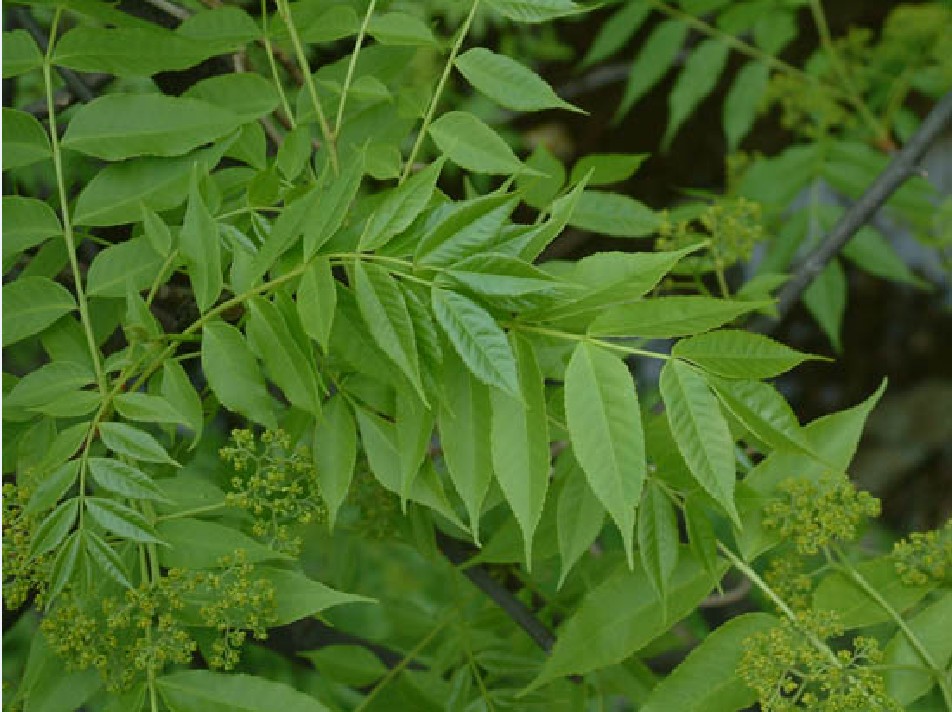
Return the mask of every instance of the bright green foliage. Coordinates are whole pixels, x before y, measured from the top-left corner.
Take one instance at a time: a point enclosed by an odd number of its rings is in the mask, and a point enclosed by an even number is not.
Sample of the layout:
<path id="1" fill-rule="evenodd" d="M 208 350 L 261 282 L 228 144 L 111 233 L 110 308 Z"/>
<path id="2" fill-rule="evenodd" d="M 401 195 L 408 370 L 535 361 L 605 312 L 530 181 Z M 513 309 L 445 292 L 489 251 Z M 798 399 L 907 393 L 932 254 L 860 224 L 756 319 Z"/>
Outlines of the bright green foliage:
<path id="1" fill-rule="evenodd" d="M 947 10 L 931 2 L 894 10 L 881 34 L 827 38 L 803 69 L 777 56 L 797 34 L 798 2 L 698 0 L 611 3 L 597 37 L 576 63 L 584 70 L 619 54 L 633 58 L 618 118 L 671 75 L 664 147 L 691 132 L 695 114 L 724 88 L 723 127 L 731 151 L 741 146 L 769 103 L 778 105 L 797 142 L 774 155 L 733 157 L 724 195 L 693 193 L 674 208 L 648 204 L 620 187 L 647 164 L 648 153 L 572 155 L 530 139 L 541 123 L 587 112 L 586 98 L 542 76 L 576 50 L 562 41 L 595 3 L 550 0 L 408 3 L 287 1 L 252 3 L 154 2 L 147 9 L 181 22 L 173 29 L 127 13 L 127 4 L 60 0 L 17 4 L 49 38 L 49 50 L 19 27 L 3 34 L 3 77 L 17 83 L 3 112 L 4 602 L 11 614 L 4 682 L 11 709 L 91 711 L 545 709 L 731 710 L 757 703 L 764 709 L 872 710 L 952 699 L 948 676 L 950 527 L 909 536 L 890 555 L 864 559 L 852 544 L 880 505 L 845 476 L 865 423 L 883 388 L 855 407 L 803 425 L 773 379 L 816 357 L 744 328 L 755 313 L 769 313 L 801 246 L 831 228 L 843 210 L 796 198 L 826 185 L 854 200 L 889 160 L 874 149 L 908 137 L 917 120 L 903 102 L 915 90 L 917 108 L 949 83 Z M 802 299 L 835 345 L 844 319 L 849 268 L 924 287 L 882 234 L 867 226 L 814 282 Z M 777 612 L 744 614 L 711 631 L 698 610 L 732 598 L 733 566 Z M 916 178 L 885 206 L 928 239 L 936 224 L 933 194 Z M 572 261 L 551 259 L 563 234 L 593 234 L 618 246 Z M 686 633 L 695 648 L 664 678 L 645 663 L 684 646 Z M 97 87 L 90 101 L 77 101 L 67 68 Z M 881 675 L 880 661 L 904 666 Z"/>

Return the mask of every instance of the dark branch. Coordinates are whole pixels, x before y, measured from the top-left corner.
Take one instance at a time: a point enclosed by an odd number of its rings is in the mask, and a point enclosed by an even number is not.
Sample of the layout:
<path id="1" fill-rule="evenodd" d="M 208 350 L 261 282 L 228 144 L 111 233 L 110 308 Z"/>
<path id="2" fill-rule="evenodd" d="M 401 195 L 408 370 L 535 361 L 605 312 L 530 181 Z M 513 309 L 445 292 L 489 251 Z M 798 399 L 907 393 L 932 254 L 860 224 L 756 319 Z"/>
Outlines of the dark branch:
<path id="1" fill-rule="evenodd" d="M 519 600 L 507 589 L 491 577 L 485 568 L 478 565 L 463 568 L 462 573 L 506 613 L 515 623 L 521 627 L 538 646 L 546 653 L 551 652 L 556 640 L 552 632 L 536 618 L 532 611 Z M 469 557 L 456 541 L 437 532 L 437 544 L 449 561 L 456 565 L 463 564 Z"/>
<path id="2" fill-rule="evenodd" d="M 82 102 L 89 102 L 95 98 L 93 91 L 88 87 L 78 74 L 68 68 L 57 66 L 56 70 L 68 87 L 71 93 Z M 42 29 L 27 10 L 23 8 L 17 8 L 13 10 L 17 22 L 20 26 L 26 29 L 43 52 L 47 51 L 48 41 Z"/>
<path id="3" fill-rule="evenodd" d="M 856 233 L 862 227 L 869 222 L 879 209 L 903 183 L 916 173 L 919 163 L 930 146 L 952 119 L 952 92 L 949 92 L 935 105 L 915 134 L 895 156 L 889 165 L 841 218 L 819 246 L 795 267 L 791 278 L 778 293 L 779 320 L 757 319 L 750 325 L 753 330 L 761 332 L 771 331 L 790 311 L 810 284 Z"/>

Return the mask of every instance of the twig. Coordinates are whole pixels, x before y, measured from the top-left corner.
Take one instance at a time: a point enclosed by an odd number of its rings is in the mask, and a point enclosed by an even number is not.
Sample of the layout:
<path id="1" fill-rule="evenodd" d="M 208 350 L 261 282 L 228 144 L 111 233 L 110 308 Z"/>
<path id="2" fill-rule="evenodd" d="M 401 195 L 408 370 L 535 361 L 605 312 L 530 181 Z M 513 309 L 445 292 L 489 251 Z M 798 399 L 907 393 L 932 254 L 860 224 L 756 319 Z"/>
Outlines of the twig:
<path id="1" fill-rule="evenodd" d="M 818 247 L 795 267 L 791 278 L 778 293 L 778 319 L 760 318 L 751 323 L 751 329 L 760 332 L 770 332 L 789 312 L 810 284 L 856 233 L 859 229 L 863 227 L 902 184 L 916 173 L 918 165 L 929 147 L 952 120 L 952 92 L 948 92 L 932 109 L 915 134 L 895 156 L 887 167 L 874 181 L 864 193 L 840 219 Z"/>
<path id="2" fill-rule="evenodd" d="M 490 576 L 486 569 L 478 565 L 473 565 L 462 569 L 462 573 L 506 613 L 516 624 L 520 626 L 540 649 L 547 653 L 551 652 L 556 640 L 552 632 L 536 618 L 532 611 L 528 608 L 509 591 Z M 468 557 L 456 541 L 439 533 L 437 533 L 437 544 L 444 555 L 455 565 L 463 564 Z"/>
<path id="3" fill-rule="evenodd" d="M 88 102 L 94 99 L 95 95 L 75 71 L 56 65 L 56 71 L 69 88 L 71 93 L 82 102 Z M 15 8 L 13 12 L 18 24 L 28 31 L 44 54 L 47 50 L 48 42 L 44 32 L 26 8 Z"/>

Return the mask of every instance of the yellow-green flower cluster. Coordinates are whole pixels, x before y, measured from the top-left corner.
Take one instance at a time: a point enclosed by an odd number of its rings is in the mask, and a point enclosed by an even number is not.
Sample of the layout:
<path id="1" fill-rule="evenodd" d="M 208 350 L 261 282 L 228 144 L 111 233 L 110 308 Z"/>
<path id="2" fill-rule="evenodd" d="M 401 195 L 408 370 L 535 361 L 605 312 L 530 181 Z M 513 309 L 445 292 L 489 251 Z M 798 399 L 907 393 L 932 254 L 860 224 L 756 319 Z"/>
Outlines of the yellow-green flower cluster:
<path id="1" fill-rule="evenodd" d="M 219 452 L 221 458 L 232 465 L 235 475 L 229 480 L 233 491 L 227 494 L 227 504 L 249 511 L 254 517 L 253 534 L 268 541 L 269 545 L 285 553 L 296 554 L 300 548 L 300 539 L 291 535 L 293 525 L 325 520 L 327 516 L 326 505 L 321 497 L 315 468 L 308 449 L 303 446 L 293 447 L 290 436 L 282 430 L 263 432 L 260 437 L 260 448 L 251 430 L 233 430 L 232 445 L 222 448 Z"/>
<path id="2" fill-rule="evenodd" d="M 27 514 L 24 510 L 29 500 L 30 492 L 26 486 L 9 484 L 4 484 L 2 490 L 2 546 L 3 598 L 4 604 L 8 610 L 13 610 L 24 604 L 34 592 L 38 595 L 37 602 L 42 605 L 42 595 L 46 588 L 46 584 L 51 563 L 51 555 L 43 554 L 33 557 L 29 556 L 33 536 L 41 518 L 36 515 Z"/>
<path id="3" fill-rule="evenodd" d="M 253 577 L 253 567 L 247 561 L 244 553 L 239 551 L 232 557 L 221 560 L 222 568 L 221 572 L 200 572 L 199 586 L 208 602 L 200 608 L 199 613 L 204 625 L 217 629 L 218 637 L 212 647 L 212 655 L 208 662 L 212 668 L 231 669 L 238 663 L 240 649 L 246 639 L 248 630 L 256 640 L 264 640 L 267 636 L 267 626 L 275 621 L 275 592 L 269 581 Z"/>
<path id="4" fill-rule="evenodd" d="M 810 595 L 813 589 L 813 579 L 804 570 L 802 557 L 789 555 L 774 557 L 764 574 L 764 578 L 769 587 L 794 610 L 807 610 L 811 606 Z"/>
<path id="5" fill-rule="evenodd" d="M 906 585 L 926 585 L 930 583 L 937 583 L 944 586 L 952 586 L 952 518 L 946 522 L 943 528 L 926 532 L 914 532 L 908 538 L 896 543 L 892 554 L 897 573 Z"/>
<path id="6" fill-rule="evenodd" d="M 212 668 L 232 669 L 238 661 L 240 648 L 250 631 L 257 640 L 266 637 L 267 627 L 275 621 L 274 589 L 270 582 L 254 576 L 254 570 L 240 551 L 233 556 L 223 558 L 218 569 L 207 571 L 170 569 L 167 574 L 117 596 L 104 597 L 98 610 L 92 602 L 67 593 L 44 618 L 40 626 L 51 648 L 63 658 L 68 669 L 80 670 L 96 668 L 111 691 L 127 689 L 146 674 L 158 674 L 169 665 L 189 663 L 198 646 L 188 626 L 197 622 L 218 632 L 208 662 Z"/>
<path id="7" fill-rule="evenodd" d="M 882 654 L 875 639 L 858 637 L 853 640 L 851 648 L 833 651 L 826 646 L 826 639 L 842 635 L 843 631 L 832 612 L 800 612 L 795 621 L 786 619 L 776 627 L 752 635 L 743 642 L 745 652 L 737 671 L 747 685 L 756 692 L 763 712 L 781 712 L 804 709 L 820 712 L 858 712 L 897 711 L 901 709 L 886 695 L 883 677 L 870 666 L 881 663 Z"/>
<path id="8" fill-rule="evenodd" d="M 722 269 L 742 260 L 749 259 L 756 244 L 764 238 L 761 205 L 745 198 L 723 199 L 707 207 L 694 219 L 672 221 L 666 212 L 662 214 L 662 222 L 659 228 L 659 236 L 656 243 L 659 250 L 676 250 L 695 244 L 704 239 L 710 240 L 710 255 Z"/>
<path id="9" fill-rule="evenodd" d="M 868 518 L 877 516 L 880 512 L 880 501 L 866 492 L 858 491 L 849 480 L 829 478 L 816 482 L 800 478 L 789 478 L 778 485 L 779 497 L 765 505 L 763 523 L 765 528 L 778 530 L 783 538 L 791 542 L 800 554 L 812 555 L 838 542 L 852 541 L 857 535 L 860 524 Z"/>

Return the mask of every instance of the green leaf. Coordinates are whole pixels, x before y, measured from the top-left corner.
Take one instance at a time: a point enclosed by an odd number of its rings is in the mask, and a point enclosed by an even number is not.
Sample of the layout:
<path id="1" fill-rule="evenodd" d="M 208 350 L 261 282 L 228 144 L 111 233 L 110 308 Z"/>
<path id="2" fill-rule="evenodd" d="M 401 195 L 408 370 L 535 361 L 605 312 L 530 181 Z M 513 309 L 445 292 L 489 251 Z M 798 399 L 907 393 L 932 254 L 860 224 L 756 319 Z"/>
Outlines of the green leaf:
<path id="1" fill-rule="evenodd" d="M 161 389 L 162 395 L 172 408 L 184 418 L 183 422 L 194 432 L 192 450 L 197 445 L 202 434 L 204 423 L 204 415 L 201 399 L 192 384 L 181 365 L 177 361 L 167 360 L 163 364 L 163 373 Z"/>
<path id="2" fill-rule="evenodd" d="M 320 402 L 319 387 L 314 367 L 293 337 L 290 329 L 280 311 L 272 302 L 260 297 L 249 300 L 249 317 L 246 327 L 249 342 L 261 356 L 272 381 L 277 384 L 292 404 L 315 415 L 320 415 Z"/>
<path id="3" fill-rule="evenodd" d="M 552 241 L 561 235 L 576 207 L 584 190 L 584 180 L 568 193 L 557 200 L 551 205 L 549 218 L 544 222 L 526 231 L 516 244 L 515 253 L 528 262 L 534 261 Z"/>
<path id="4" fill-rule="evenodd" d="M 847 292 L 846 277 L 840 262 L 834 258 L 802 294 L 802 301 L 829 339 L 834 348 L 838 351 L 841 349 L 840 333 L 846 306 Z"/>
<path id="5" fill-rule="evenodd" d="M 441 152 L 460 167 L 476 173 L 502 174 L 507 175 L 527 170 L 506 142 L 491 128 L 471 113 L 460 111 L 451 111 L 444 114 L 430 125 L 429 134 Z"/>
<path id="6" fill-rule="evenodd" d="M 485 48 L 478 47 L 469 50 L 456 58 L 455 65 L 472 86 L 501 106 L 515 111 L 528 112 L 557 108 L 584 113 L 581 109 L 561 99 L 547 82 L 539 76 L 531 69 L 505 55 L 495 53 Z"/>
<path id="7" fill-rule="evenodd" d="M 619 10 L 602 23 L 597 34 L 591 42 L 581 63 L 581 67 L 590 67 L 607 59 L 625 47 L 631 38 L 643 24 L 650 14 L 652 9 L 649 4 L 637 2 L 623 3 Z"/>
<path id="8" fill-rule="evenodd" d="M 2 42 L 2 78 L 6 79 L 14 77 L 41 66 L 43 61 L 43 57 L 35 42 L 26 30 L 17 29 L 12 31 L 4 31 Z"/>
<path id="9" fill-rule="evenodd" d="M 488 4 L 499 13 L 512 20 L 525 23 L 538 23 L 573 14 L 583 12 L 584 9 L 571 0 L 487 0 Z"/>
<path id="10" fill-rule="evenodd" d="M 193 173 L 187 208 L 180 236 L 180 248 L 187 264 L 189 276 L 199 309 L 205 313 L 214 304 L 222 290 L 223 282 L 221 256 L 221 243 L 216 222 L 206 206 L 199 190 L 197 169 Z"/>
<path id="11" fill-rule="evenodd" d="M 225 74 L 206 78 L 190 87 L 183 97 L 202 101 L 231 113 L 242 123 L 253 121 L 269 114 L 277 108 L 280 102 L 277 92 L 271 82 L 257 74 L 249 72 Z"/>
<path id="12" fill-rule="evenodd" d="M 656 686 L 640 708 L 640 712 L 732 712 L 746 708 L 756 702 L 757 694 L 737 675 L 737 669 L 745 652 L 745 640 L 754 634 L 769 630 L 779 624 L 774 616 L 763 613 L 746 613 L 730 620 L 705 638 L 682 663 Z"/>
<path id="13" fill-rule="evenodd" d="M 471 255 L 490 251 L 500 240 L 500 232 L 507 219 L 518 204 L 518 198 L 502 193 L 496 193 L 453 206 L 445 219 L 441 221 L 422 239 L 416 251 L 417 261 L 425 265 L 438 267 L 451 265 Z"/>
<path id="14" fill-rule="evenodd" d="M 361 688 L 369 686 L 386 674 L 388 669 L 375 654 L 366 648 L 359 645 L 326 645 L 314 651 L 301 651 L 296 654 L 312 662 L 319 674 L 338 683 L 355 688 Z"/>
<path id="15" fill-rule="evenodd" d="M 735 329 L 722 329 L 683 339 L 676 343 L 672 351 L 672 355 L 692 362 L 706 371 L 725 378 L 742 379 L 764 379 L 779 375 L 795 367 L 804 361 L 821 358 L 794 350 L 763 335 Z"/>
<path id="16" fill-rule="evenodd" d="M 9 263 L 20 254 L 26 250 L 42 243 L 49 238 L 62 235 L 62 228 L 55 212 L 47 204 L 35 199 L 16 196 L 2 196 L 2 255 L 4 271 L 8 270 Z"/>
<path id="17" fill-rule="evenodd" d="M 694 478 L 711 497 L 720 504 L 736 523 L 740 521 L 734 502 L 735 473 L 734 443 L 718 402 L 701 375 L 690 366 L 675 358 L 666 363 L 661 373 L 660 388 L 672 434 Z"/>
<path id="18" fill-rule="evenodd" d="M 707 379 L 710 385 L 725 408 L 758 439 L 773 448 L 794 448 L 822 460 L 803 433 L 796 416 L 787 402 L 771 385 L 755 381 L 730 381 L 718 379 Z"/>
<path id="19" fill-rule="evenodd" d="M 415 16 L 402 12 L 390 12 L 373 16 L 367 26 L 367 33 L 383 45 L 410 46 L 431 46 L 439 44 L 432 32 L 422 20 Z"/>
<path id="20" fill-rule="evenodd" d="M 163 264 L 163 259 L 152 248 L 147 239 L 140 237 L 110 246 L 98 253 L 94 259 L 87 275 L 87 292 L 90 296 L 107 297 L 125 297 L 129 289 L 138 292 L 148 289 L 158 274 Z"/>
<path id="21" fill-rule="evenodd" d="M 575 348 L 565 374 L 565 414 L 574 452 L 587 478 L 589 485 L 620 531 L 629 565 L 634 563 L 633 545 L 636 508 L 640 500 L 647 467 L 639 403 L 631 374 L 622 360 L 595 345 L 582 341 Z"/>
<path id="22" fill-rule="evenodd" d="M 323 416 L 315 428 L 313 442 L 313 456 L 322 497 L 327 505 L 330 529 L 334 528 L 337 514 L 348 493 L 354 473 L 357 450 L 357 437 L 355 423 L 347 402 L 340 394 L 331 397 L 323 406 Z"/>
<path id="23" fill-rule="evenodd" d="M 29 555 L 32 558 L 54 549 L 66 538 L 76 521 L 79 500 L 75 498 L 64 501 L 44 518 L 36 528 L 31 539 Z"/>
<path id="24" fill-rule="evenodd" d="M 215 54 L 233 53 L 241 49 L 248 43 L 260 37 L 261 32 L 256 23 L 246 12 L 236 7 L 222 6 L 210 9 L 203 9 L 187 18 L 176 28 L 176 33 L 215 48 Z M 230 75 L 234 76 L 254 76 L 252 75 Z"/>
<path id="25" fill-rule="evenodd" d="M 166 30 L 133 27 L 109 28 L 80 25 L 70 30 L 57 41 L 53 58 L 54 64 L 85 72 L 101 72 L 123 77 L 146 77 L 162 71 L 182 70 L 195 65 L 220 52 L 218 47 L 182 36 Z"/>
<path id="26" fill-rule="evenodd" d="M 58 552 L 54 560 L 50 576 L 50 585 L 47 597 L 48 602 L 55 600 L 72 578 L 85 554 L 84 540 L 79 536 L 79 530 L 71 534 Z M 72 703 L 76 700 L 71 698 Z"/>
<path id="27" fill-rule="evenodd" d="M 319 344 L 324 351 L 328 351 L 331 332 L 336 309 L 337 297 L 336 284 L 328 258 L 319 258 L 312 261 L 302 277 L 297 294 L 297 308 L 305 332 Z"/>
<path id="28" fill-rule="evenodd" d="M 638 519 L 638 543 L 642 566 L 660 600 L 665 601 L 668 583 L 677 565 L 679 550 L 679 537 L 677 517 L 673 504 L 661 486 L 653 480 L 648 483 Z"/>
<path id="29" fill-rule="evenodd" d="M 600 252 L 583 258 L 576 263 L 570 277 L 572 282 L 586 289 L 583 295 L 564 304 L 526 313 L 526 317 L 546 320 L 554 320 L 573 315 L 585 315 L 596 316 L 610 306 L 634 302 L 656 286 L 663 276 L 669 272 L 683 257 L 695 251 L 698 247 L 690 247 L 685 249 L 671 252 L 628 253 L 624 252 Z"/>
<path id="30" fill-rule="evenodd" d="M 582 194 L 568 223 L 577 228 L 615 237 L 644 237 L 653 233 L 658 229 L 660 222 L 654 211 L 635 199 L 622 195 L 586 190 Z"/>
<path id="31" fill-rule="evenodd" d="M 272 400 L 267 391 L 259 368 L 252 353 L 241 334 L 236 328 L 223 322 L 212 322 L 204 326 L 201 353 L 202 368 L 210 387 L 223 406 L 271 429 L 278 428 L 274 414 Z"/>
<path id="32" fill-rule="evenodd" d="M 649 154 L 635 154 L 606 153 L 602 154 L 589 154 L 579 159 L 572 169 L 570 180 L 570 184 L 576 184 L 588 175 L 588 185 L 592 186 L 607 185 L 625 181 L 632 176 L 649 156 Z"/>
<path id="33" fill-rule="evenodd" d="M 465 505 L 474 542 L 480 545 L 479 524 L 482 507 L 492 479 L 491 430 L 491 410 L 489 389 L 475 378 L 454 352 L 448 351 L 444 357 L 441 381 L 446 397 L 439 402 L 438 424 L 443 455 L 451 481 Z"/>
<path id="34" fill-rule="evenodd" d="M 169 228 L 159 215 L 147 207 L 143 203 L 142 208 L 142 219 L 145 236 L 154 251 L 160 255 L 164 256 L 168 256 L 171 251 L 173 243 L 173 239 Z"/>
<path id="35" fill-rule="evenodd" d="M 44 129 L 37 119 L 25 112 L 4 107 L 2 111 L 2 140 L 3 146 L 2 167 L 4 171 L 31 165 L 39 161 L 45 160 L 51 157 L 51 149 L 49 139 Z"/>
<path id="36" fill-rule="evenodd" d="M 735 301 L 699 296 L 668 296 L 637 301 L 608 308 L 592 323 L 589 333 L 596 336 L 636 336 L 654 338 L 664 338 L 693 335 L 719 327 L 746 313 L 763 306 L 760 302 Z"/>
<path id="37" fill-rule="evenodd" d="M 413 392 L 402 392 L 398 389 L 396 401 L 395 424 L 395 432 L 400 464 L 400 485 L 399 492 L 403 512 L 406 513 L 406 505 L 412 486 L 426 455 L 433 434 L 434 416 L 427 406 L 422 403 Z"/>
<path id="38" fill-rule="evenodd" d="M 274 222 L 266 236 L 262 245 L 251 261 L 247 274 L 243 278 L 243 289 L 248 289 L 270 270 L 279 258 L 293 246 L 313 217 L 320 200 L 320 188 L 313 188 L 300 197 L 287 203 Z"/>
<path id="39" fill-rule="evenodd" d="M 738 73 L 725 100 L 722 119 L 729 152 L 735 152 L 744 138 L 749 132 L 765 99 L 770 70 L 766 63 L 755 60 L 747 63 Z"/>
<path id="40" fill-rule="evenodd" d="M 360 260 L 354 262 L 355 293 L 359 310 L 371 334 L 379 346 L 404 374 L 425 402 L 426 398 L 422 384 L 417 350 L 413 327 L 403 294 L 394 278 L 383 268 L 375 264 L 365 264 Z"/>
<path id="41" fill-rule="evenodd" d="M 322 3 L 295 3 L 290 5 L 292 19 L 299 33 L 301 41 L 320 43 L 331 42 L 354 35 L 358 32 L 360 22 L 354 9 L 350 6 L 334 5 L 328 8 Z M 269 27 L 272 37 L 286 40 L 288 36 L 287 29 L 282 19 L 278 17 Z"/>
<path id="42" fill-rule="evenodd" d="M 66 462 L 50 473 L 38 483 L 27 504 L 23 511 L 28 515 L 41 513 L 55 505 L 77 480 L 81 461 L 77 459 Z"/>
<path id="43" fill-rule="evenodd" d="M 217 673 L 207 670 L 186 670 L 156 678 L 156 687 L 163 700 L 172 712 L 271 712 L 279 708 L 283 712 L 327 712 L 327 708 L 311 696 L 298 691 L 288 685 L 268 680 L 254 675 Z"/>
<path id="44" fill-rule="evenodd" d="M 952 636 L 948 635 L 952 621 L 952 592 L 945 591 L 939 599 L 907 621 L 908 628 L 918 639 L 924 649 L 928 652 L 941 674 L 946 670 L 952 657 Z M 927 670 L 886 669 L 885 674 L 886 692 L 904 707 L 925 694 L 934 686 L 935 680 Z M 923 667 L 924 660 L 901 629 L 893 637 L 884 650 L 884 663 L 888 665 Z M 947 676 L 944 684 L 949 685 Z"/>
<path id="45" fill-rule="evenodd" d="M 104 489 L 126 498 L 162 501 L 168 501 L 153 479 L 137 468 L 120 461 L 113 459 L 97 457 L 90 457 L 88 461 L 89 470 L 95 482 Z"/>
<path id="46" fill-rule="evenodd" d="M 531 569 L 533 535 L 541 517 L 548 484 L 550 465 L 550 454 L 543 378 L 530 343 L 515 334 L 512 339 L 515 353 L 521 390 L 514 395 L 497 389 L 491 390 L 492 431 L 491 444 L 493 467 L 496 479 L 518 522 L 523 535 L 527 566 Z"/>
<path id="47" fill-rule="evenodd" d="M 143 205 L 154 210 L 161 211 L 179 206 L 189 194 L 189 177 L 196 163 L 200 173 L 209 173 L 227 149 L 228 141 L 219 142 L 211 148 L 184 156 L 172 158 L 141 158 L 110 165 L 96 174 L 84 187 L 77 200 L 73 218 L 76 225 L 99 226 L 111 226 L 140 220 Z"/>
<path id="48" fill-rule="evenodd" d="M 243 551 L 247 561 L 254 564 L 264 561 L 284 559 L 288 557 L 260 543 L 236 529 L 219 523 L 190 518 L 176 518 L 158 522 L 156 526 L 157 533 L 167 545 L 159 550 L 160 563 L 164 566 L 191 569 L 208 569 L 218 567 L 222 558 L 233 555 L 238 548 Z"/>
<path id="49" fill-rule="evenodd" d="M 524 261 L 507 255 L 496 253 L 483 253 L 473 255 L 453 265 L 440 274 L 437 283 L 448 278 L 478 295 L 492 298 L 499 297 L 514 297 L 556 291 L 561 285 L 552 276 Z"/>
<path id="50" fill-rule="evenodd" d="M 80 533 L 86 553 L 90 560 L 98 566 L 100 570 L 120 585 L 128 589 L 134 588 L 129 579 L 126 567 L 114 549 L 93 531 L 86 529 Z"/>
<path id="51" fill-rule="evenodd" d="M 726 63 L 729 51 L 727 43 L 716 37 L 702 42 L 688 54 L 687 59 L 681 72 L 669 97 L 669 120 L 665 135 L 662 141 L 662 146 L 667 147 L 685 121 L 689 118 L 704 98 L 708 96 L 714 89 Z"/>
<path id="52" fill-rule="evenodd" d="M 557 507 L 557 531 L 561 568 L 558 585 L 560 589 L 572 568 L 595 541 L 603 526 L 606 510 L 592 490 L 583 471 L 570 448 L 560 454 L 555 467 L 557 473 L 561 470 L 565 482 L 559 495 Z"/>
<path id="53" fill-rule="evenodd" d="M 304 618 L 318 614 L 330 608 L 349 603 L 373 603 L 375 600 L 362 596 L 338 591 L 295 571 L 265 567 L 258 570 L 263 574 L 263 578 L 273 584 L 276 594 L 276 625 L 285 625 Z"/>
<path id="54" fill-rule="evenodd" d="M 234 131 L 242 123 L 240 118 L 232 112 L 200 100 L 156 94 L 108 94 L 82 106 L 70 122 L 62 141 L 63 147 L 106 160 L 116 161 L 139 156 L 179 156 Z"/>
<path id="55" fill-rule="evenodd" d="M 547 209 L 562 189 L 566 179 L 565 169 L 561 161 L 550 153 L 544 143 L 539 143 L 525 163 L 530 168 L 534 170 L 538 175 L 528 175 L 521 172 L 516 178 L 516 183 L 525 203 L 539 210 Z"/>
<path id="56" fill-rule="evenodd" d="M 320 196 L 304 227 L 304 259 L 308 260 L 338 231 L 348 215 L 348 211 L 360 187 L 365 167 L 366 156 L 363 150 L 352 154 L 341 173 L 330 186 L 320 192 Z"/>
<path id="57" fill-rule="evenodd" d="M 46 277 L 31 276 L 21 277 L 2 287 L 3 323 L 2 345 L 6 347 L 44 330 L 62 316 L 76 309 L 76 303 L 71 293 L 64 287 Z"/>
<path id="58" fill-rule="evenodd" d="M 858 584 L 846 572 L 833 571 L 821 579 L 813 594 L 813 611 L 835 611 L 838 623 L 848 630 L 855 628 L 871 626 L 892 620 L 890 615 Z M 902 582 L 896 571 L 896 561 L 890 556 L 882 556 L 855 564 L 855 569 L 884 600 L 898 613 L 902 614 L 923 599 L 936 586 L 930 585 L 908 585 Z"/>
<path id="59" fill-rule="evenodd" d="M 684 521 L 690 549 L 694 555 L 704 566 L 707 571 L 714 575 L 718 566 L 717 537 L 711 522 L 711 515 L 701 503 L 702 494 L 696 492 L 686 498 L 683 510 Z"/>
<path id="60" fill-rule="evenodd" d="M 126 424 L 112 422 L 99 424 L 99 430 L 100 436 L 104 444 L 112 451 L 139 461 L 156 463 L 169 464 L 179 467 L 178 463 L 170 457 L 163 446 L 151 435 L 137 428 Z"/>
<path id="61" fill-rule="evenodd" d="M 561 627 L 556 644 L 539 675 L 525 691 L 532 691 L 560 677 L 585 673 L 619 663 L 667 631 L 672 624 L 690 613 L 715 585 L 725 567 L 720 567 L 714 577 L 682 546 L 678 563 L 669 585 L 669 595 L 664 603 L 660 602 L 639 563 L 633 571 L 620 567 L 598 586 L 588 591 L 578 609 Z"/>
<path id="62" fill-rule="evenodd" d="M 391 422 L 363 409 L 357 409 L 356 414 L 363 446 L 374 477 L 387 490 L 399 496 L 401 485 L 402 473 L 401 458 L 396 428 Z M 411 484 L 410 499 L 426 506 L 445 517 L 461 529 L 466 529 L 456 515 L 443 489 L 441 480 L 429 461 L 425 461 L 424 466 Z"/>
<path id="63" fill-rule="evenodd" d="M 84 501 L 86 510 L 90 517 L 107 530 L 112 532 L 121 537 L 139 543 L 163 543 L 152 526 L 141 514 L 129 507 L 116 501 L 99 497 L 86 496 Z"/>
<path id="64" fill-rule="evenodd" d="M 389 242 L 392 238 L 406 230 L 420 214 L 431 199 L 441 172 L 444 161 L 439 159 L 392 190 L 387 193 L 383 201 L 367 221 L 358 245 L 358 249 L 368 251 L 378 249 Z"/>
<path id="65" fill-rule="evenodd" d="M 78 390 L 95 382 L 94 374 L 84 365 L 67 361 L 60 361 L 46 364 L 27 374 L 14 386 L 4 398 L 4 408 L 21 408 L 32 409 L 51 403 L 69 393 Z"/>
<path id="66" fill-rule="evenodd" d="M 463 361 L 476 378 L 487 385 L 496 387 L 515 397 L 519 395 L 520 391 L 515 358 L 505 334 L 489 313 L 472 301 L 454 292 L 433 288 L 431 295 L 433 308 L 436 319 Z"/>
<path id="67" fill-rule="evenodd" d="M 672 19 L 659 24 L 644 43 L 630 70 L 624 94 L 614 119 L 616 123 L 628 113 L 633 105 L 657 84 L 666 74 L 677 58 L 688 32 L 688 27 L 683 21 Z"/>
<path id="68" fill-rule="evenodd" d="M 885 237 L 875 229 L 868 226 L 859 230 L 842 250 L 842 255 L 868 273 L 897 282 L 927 288 L 929 285 L 914 274 Z"/>

